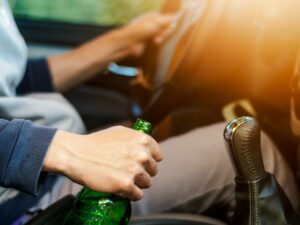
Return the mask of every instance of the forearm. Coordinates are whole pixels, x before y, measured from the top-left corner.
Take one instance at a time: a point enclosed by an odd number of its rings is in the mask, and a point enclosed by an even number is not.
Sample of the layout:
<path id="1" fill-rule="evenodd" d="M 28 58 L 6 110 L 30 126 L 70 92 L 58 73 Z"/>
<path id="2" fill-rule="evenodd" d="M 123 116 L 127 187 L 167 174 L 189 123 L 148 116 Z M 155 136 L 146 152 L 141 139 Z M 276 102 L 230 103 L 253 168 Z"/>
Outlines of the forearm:
<path id="1" fill-rule="evenodd" d="M 129 46 L 131 42 L 127 41 L 128 37 L 126 32 L 123 32 L 123 28 L 117 30 L 104 35 L 76 49 L 61 55 L 50 57 L 48 61 L 55 89 L 62 92 L 74 87 L 86 81 L 104 70 L 110 62 L 118 60 L 130 54 L 129 51 L 133 50 Z"/>

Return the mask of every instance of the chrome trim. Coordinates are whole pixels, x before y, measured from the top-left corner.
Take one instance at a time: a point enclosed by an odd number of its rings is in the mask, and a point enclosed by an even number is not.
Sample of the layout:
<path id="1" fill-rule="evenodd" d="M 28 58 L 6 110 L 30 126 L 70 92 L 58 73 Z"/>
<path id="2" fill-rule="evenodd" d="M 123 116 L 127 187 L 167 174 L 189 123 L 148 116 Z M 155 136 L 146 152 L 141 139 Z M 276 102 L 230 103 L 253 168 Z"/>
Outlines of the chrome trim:
<path id="1" fill-rule="evenodd" d="M 233 120 L 225 127 L 224 133 L 224 137 L 227 142 L 232 142 L 233 137 L 234 133 L 238 127 L 247 122 L 250 122 L 254 120 L 252 117 L 244 116 L 242 117 L 240 117 Z"/>

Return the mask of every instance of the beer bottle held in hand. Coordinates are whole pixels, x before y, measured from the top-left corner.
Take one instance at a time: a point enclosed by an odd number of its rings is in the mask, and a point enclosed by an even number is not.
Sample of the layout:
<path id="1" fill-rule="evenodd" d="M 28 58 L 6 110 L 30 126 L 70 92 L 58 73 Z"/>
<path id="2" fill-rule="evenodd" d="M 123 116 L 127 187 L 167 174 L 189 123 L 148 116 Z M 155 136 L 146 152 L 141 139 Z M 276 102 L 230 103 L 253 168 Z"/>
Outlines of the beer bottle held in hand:
<path id="1" fill-rule="evenodd" d="M 91 190 L 87 188 L 83 188 L 77 196 L 73 205 L 71 209 L 68 213 L 64 221 L 63 225 L 128 225 L 131 215 L 131 207 L 130 200 L 126 198 L 118 196 L 114 194 L 96 192 Z M 149 123 L 140 119 L 138 119 L 132 128 L 150 135 L 152 131 L 152 125 Z"/>

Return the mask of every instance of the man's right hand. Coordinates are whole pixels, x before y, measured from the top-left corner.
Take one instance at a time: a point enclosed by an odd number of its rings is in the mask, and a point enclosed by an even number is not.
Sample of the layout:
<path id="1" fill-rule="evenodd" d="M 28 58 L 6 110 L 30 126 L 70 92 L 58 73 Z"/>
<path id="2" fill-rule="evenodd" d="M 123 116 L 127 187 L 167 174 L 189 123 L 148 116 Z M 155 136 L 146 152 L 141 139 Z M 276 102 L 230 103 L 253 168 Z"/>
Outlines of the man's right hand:
<path id="1" fill-rule="evenodd" d="M 43 171 L 60 173 L 65 175 L 75 182 L 99 192 L 104 192 L 113 193 L 134 200 L 140 200 L 144 194 L 141 189 L 148 188 L 152 185 L 152 177 L 157 174 L 157 162 L 162 161 L 162 153 L 158 144 L 149 136 L 141 132 L 124 127 L 118 126 L 109 129 L 88 135 L 77 135 L 62 131 L 57 132 L 49 148 L 45 158 Z"/>

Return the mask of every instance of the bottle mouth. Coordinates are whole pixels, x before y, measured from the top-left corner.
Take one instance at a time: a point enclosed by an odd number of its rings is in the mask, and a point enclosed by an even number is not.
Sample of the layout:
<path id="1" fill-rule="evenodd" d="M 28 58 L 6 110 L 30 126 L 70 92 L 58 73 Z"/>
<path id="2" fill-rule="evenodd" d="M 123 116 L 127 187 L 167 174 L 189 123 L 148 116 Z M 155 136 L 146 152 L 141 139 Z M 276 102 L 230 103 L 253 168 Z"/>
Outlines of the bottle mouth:
<path id="1" fill-rule="evenodd" d="M 235 131 L 242 125 L 245 123 L 250 122 L 254 120 L 252 117 L 244 116 L 242 117 L 240 117 L 233 120 L 225 127 L 224 133 L 224 137 L 227 142 L 231 142 Z"/>
<path id="2" fill-rule="evenodd" d="M 133 129 L 141 131 L 145 133 L 150 134 L 152 133 L 153 128 L 152 124 L 142 119 L 138 118 L 135 123 L 133 127 Z"/>

